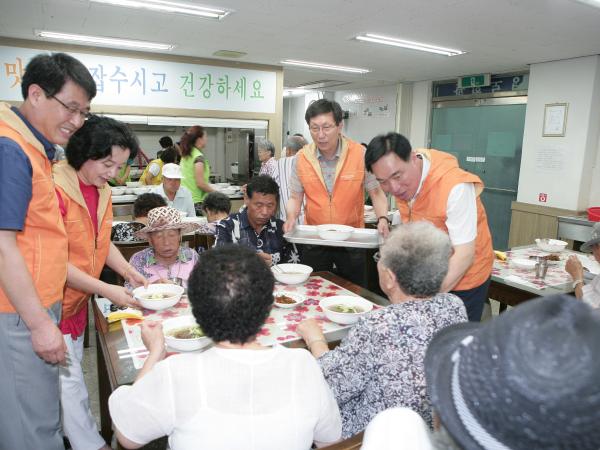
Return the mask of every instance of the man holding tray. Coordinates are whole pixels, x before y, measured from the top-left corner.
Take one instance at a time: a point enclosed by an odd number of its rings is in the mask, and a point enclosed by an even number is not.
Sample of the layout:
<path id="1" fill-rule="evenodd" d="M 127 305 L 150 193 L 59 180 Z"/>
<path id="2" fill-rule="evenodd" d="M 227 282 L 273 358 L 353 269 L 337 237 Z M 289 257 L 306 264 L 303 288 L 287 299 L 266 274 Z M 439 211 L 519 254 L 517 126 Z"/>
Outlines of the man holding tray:
<path id="1" fill-rule="evenodd" d="M 372 201 L 378 220 L 378 230 L 385 236 L 389 231 L 389 221 L 387 217 L 387 200 L 385 195 L 374 176 L 366 171 L 364 160 L 364 147 L 342 135 L 343 123 L 343 112 L 338 102 L 321 99 L 310 104 L 304 117 L 309 127 L 313 143 L 304 147 L 296 156 L 289 183 L 291 194 L 288 204 L 286 221 L 284 225 L 284 232 L 290 232 L 294 228 L 304 197 L 306 201 L 305 212 L 305 223 L 309 225 L 332 224 L 341 224 L 359 228 L 364 227 L 364 192 L 367 191 Z M 341 247 L 307 246 L 302 248 L 302 262 L 311 266 L 316 271 L 334 271 L 343 277 L 362 286 L 366 286 L 365 265 L 365 252 L 361 249 Z"/>

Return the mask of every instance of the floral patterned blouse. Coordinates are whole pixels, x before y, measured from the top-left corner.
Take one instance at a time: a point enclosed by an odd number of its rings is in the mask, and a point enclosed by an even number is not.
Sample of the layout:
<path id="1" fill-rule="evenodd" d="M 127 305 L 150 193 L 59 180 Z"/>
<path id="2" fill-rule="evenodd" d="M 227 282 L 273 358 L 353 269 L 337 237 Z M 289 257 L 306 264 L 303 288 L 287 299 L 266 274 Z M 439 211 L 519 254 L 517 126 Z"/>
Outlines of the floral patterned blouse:
<path id="1" fill-rule="evenodd" d="M 167 279 L 182 278 L 185 287 L 187 287 L 187 281 L 191 272 L 199 258 L 198 253 L 191 248 L 180 246 L 176 262 L 169 267 L 165 267 L 157 262 L 153 248 L 149 247 L 132 255 L 129 263 L 151 283 L 155 282 L 161 279 Z M 129 288 L 128 282 L 124 285 Z"/>
<path id="2" fill-rule="evenodd" d="M 372 418 L 379 412 L 392 407 L 407 407 L 420 414 L 427 423 L 432 426 L 431 406 L 426 390 L 424 370 L 424 356 L 429 343 L 439 330 L 453 324 L 467 321 L 467 315 L 462 301 L 454 294 L 442 293 L 428 299 L 413 300 L 379 309 L 360 319 L 337 348 L 325 353 L 318 359 L 324 375 L 336 398 L 341 413 L 344 439 L 364 430 Z"/>

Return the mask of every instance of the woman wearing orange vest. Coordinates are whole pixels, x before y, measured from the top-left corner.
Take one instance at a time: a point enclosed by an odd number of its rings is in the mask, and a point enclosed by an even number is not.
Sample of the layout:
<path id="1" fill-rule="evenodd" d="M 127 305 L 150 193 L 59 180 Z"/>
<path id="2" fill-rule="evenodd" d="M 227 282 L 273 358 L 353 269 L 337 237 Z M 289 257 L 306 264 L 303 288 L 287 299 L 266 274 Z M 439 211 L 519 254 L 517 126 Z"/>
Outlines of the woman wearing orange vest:
<path id="1" fill-rule="evenodd" d="M 118 305 L 137 306 L 137 302 L 124 287 L 107 284 L 97 280 L 105 263 L 114 270 L 138 285 L 144 283 L 144 277 L 130 266 L 110 240 L 112 221 L 111 190 L 107 183 L 138 150 L 137 140 L 125 124 L 112 119 L 93 116 L 71 138 L 66 148 L 67 161 L 63 161 L 52 167 L 56 186 L 56 192 L 68 239 L 68 261 L 67 286 L 64 293 L 62 315 L 60 326 L 70 357 L 69 363 L 59 369 L 64 432 L 74 450 L 83 449 L 109 449 L 97 430 L 95 420 L 89 408 L 88 395 L 81 366 L 83 351 L 83 334 L 88 321 L 88 310 L 87 303 L 90 293 L 98 293 Z"/>
<path id="2" fill-rule="evenodd" d="M 427 220 L 449 234 L 454 252 L 450 259 L 448 273 L 442 285 L 442 291 L 450 291 L 460 297 L 465 304 L 470 321 L 479 321 L 487 295 L 494 258 L 491 236 L 484 206 L 479 198 L 484 186 L 479 177 L 459 168 L 456 158 L 447 153 L 431 149 L 418 149 L 413 151 L 408 140 L 400 134 L 393 132 L 375 137 L 369 144 L 365 157 L 366 166 L 376 177 L 385 191 L 394 195 L 403 222 Z"/>

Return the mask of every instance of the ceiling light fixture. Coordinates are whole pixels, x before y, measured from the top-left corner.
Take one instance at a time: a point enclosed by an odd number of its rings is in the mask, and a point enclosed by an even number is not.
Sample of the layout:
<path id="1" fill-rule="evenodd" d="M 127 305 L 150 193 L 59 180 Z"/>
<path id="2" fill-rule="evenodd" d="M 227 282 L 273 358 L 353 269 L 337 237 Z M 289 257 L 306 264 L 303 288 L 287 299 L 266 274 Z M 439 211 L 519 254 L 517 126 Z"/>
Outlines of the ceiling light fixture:
<path id="1" fill-rule="evenodd" d="M 222 20 L 233 11 L 221 9 L 201 6 L 190 3 L 161 0 L 146 0 L 142 1 L 138 0 L 89 0 L 92 2 L 130 8 L 144 9 L 163 12 L 198 16 L 211 19 Z"/>
<path id="2" fill-rule="evenodd" d="M 281 64 L 321 69 L 355 73 L 363 74 L 371 72 L 367 69 L 365 69 L 352 67 L 332 65 L 312 62 L 303 61 L 295 60 L 282 60 Z"/>
<path id="3" fill-rule="evenodd" d="M 467 53 L 460 50 L 441 47 L 417 42 L 398 39 L 374 34 L 367 33 L 367 34 L 356 36 L 357 40 L 377 43 L 405 48 L 449 56 L 455 56 Z"/>
<path id="4" fill-rule="evenodd" d="M 42 38 L 71 42 L 90 44 L 101 46 L 120 47 L 149 50 L 172 50 L 176 46 L 171 44 L 158 43 L 143 41 L 106 37 L 72 34 L 49 31 L 41 30 L 35 30 L 35 35 Z"/>

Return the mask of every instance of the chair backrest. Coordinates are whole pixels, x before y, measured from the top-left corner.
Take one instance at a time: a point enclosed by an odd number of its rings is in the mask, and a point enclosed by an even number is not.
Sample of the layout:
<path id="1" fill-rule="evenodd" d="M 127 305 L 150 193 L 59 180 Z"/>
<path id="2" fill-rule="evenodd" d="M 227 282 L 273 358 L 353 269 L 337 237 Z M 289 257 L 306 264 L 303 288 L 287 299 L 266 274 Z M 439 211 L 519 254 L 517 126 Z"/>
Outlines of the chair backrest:
<path id="1" fill-rule="evenodd" d="M 340 442 L 325 447 L 321 447 L 320 450 L 359 450 L 362 444 L 363 437 L 365 432 L 361 432 L 357 434 Z"/>
<path id="2" fill-rule="evenodd" d="M 211 234 L 198 234 L 194 235 L 196 236 L 194 247 L 196 250 L 198 247 L 202 247 L 206 250 L 207 250 L 213 246 L 216 238 L 215 235 Z"/>
<path id="3" fill-rule="evenodd" d="M 146 241 L 142 242 L 114 242 L 115 245 L 119 250 L 123 256 L 128 262 L 131 256 L 139 251 L 143 250 L 148 247 L 149 247 L 149 243 Z"/>

